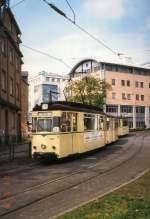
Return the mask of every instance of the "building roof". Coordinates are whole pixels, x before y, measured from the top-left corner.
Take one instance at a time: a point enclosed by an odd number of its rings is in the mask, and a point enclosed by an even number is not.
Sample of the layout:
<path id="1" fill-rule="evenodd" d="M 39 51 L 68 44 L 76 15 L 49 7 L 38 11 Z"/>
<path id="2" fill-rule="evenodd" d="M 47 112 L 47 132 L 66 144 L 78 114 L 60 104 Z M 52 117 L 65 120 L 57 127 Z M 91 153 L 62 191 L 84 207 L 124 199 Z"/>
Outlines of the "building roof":
<path id="1" fill-rule="evenodd" d="M 69 75 L 68 74 L 66 75 L 62 75 L 54 73 L 43 71 L 40 72 L 34 75 L 29 78 L 31 80 L 38 77 L 40 75 L 45 75 L 47 78 L 48 76 L 58 78 L 56 77 L 61 78 L 68 78 L 69 80 Z"/>
<path id="2" fill-rule="evenodd" d="M 115 65 L 120 66 L 133 68 L 138 69 L 142 69 L 140 70 L 146 69 L 147 70 L 148 69 L 149 71 L 149 68 L 145 66 L 146 67 L 138 66 L 130 65 L 126 64 L 110 62 L 99 61 L 91 58 L 87 58 L 89 59 L 84 59 L 78 62 L 71 70 L 69 74 L 73 74 L 78 67 L 86 62 L 89 62 L 90 61 L 99 63 L 111 65 Z"/>
<path id="3" fill-rule="evenodd" d="M 11 18 L 17 29 L 18 34 L 21 34 L 21 31 L 18 25 L 12 12 L 10 8 L 7 8 L 6 10 Z"/>

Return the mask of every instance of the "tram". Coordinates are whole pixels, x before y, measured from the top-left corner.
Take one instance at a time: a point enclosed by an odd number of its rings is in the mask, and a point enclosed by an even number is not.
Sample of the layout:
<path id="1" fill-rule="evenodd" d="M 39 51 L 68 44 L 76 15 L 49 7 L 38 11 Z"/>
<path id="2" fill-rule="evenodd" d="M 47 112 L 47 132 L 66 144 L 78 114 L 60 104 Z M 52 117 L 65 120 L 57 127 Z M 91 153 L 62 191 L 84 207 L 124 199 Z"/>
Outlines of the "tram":
<path id="1" fill-rule="evenodd" d="M 96 107 L 73 102 L 57 101 L 58 102 L 46 103 L 41 103 L 41 105 L 37 105 L 33 108 L 32 115 L 32 156 L 36 159 L 46 158 L 50 159 L 57 158 L 61 158 L 90 151 L 98 148 L 103 147 L 108 144 L 117 140 L 119 136 L 123 135 L 124 131 L 123 128 L 123 124 L 122 119 L 104 114 L 100 108 Z"/>

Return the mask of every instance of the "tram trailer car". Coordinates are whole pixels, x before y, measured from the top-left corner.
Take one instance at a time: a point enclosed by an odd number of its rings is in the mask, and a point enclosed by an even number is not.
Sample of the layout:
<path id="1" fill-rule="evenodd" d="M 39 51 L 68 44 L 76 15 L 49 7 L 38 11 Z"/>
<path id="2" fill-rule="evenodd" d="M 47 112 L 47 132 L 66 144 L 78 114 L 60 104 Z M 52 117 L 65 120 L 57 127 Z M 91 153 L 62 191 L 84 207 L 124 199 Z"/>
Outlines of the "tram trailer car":
<path id="1" fill-rule="evenodd" d="M 87 152 L 105 146 L 105 145 L 115 141 L 118 139 L 118 133 L 122 133 L 118 127 L 118 118 L 112 117 L 107 115 L 103 113 L 101 109 L 97 107 L 76 103 L 61 101 L 56 102 L 48 103 L 44 103 L 35 106 L 32 112 L 32 156 L 36 159 L 46 158 L 50 159 L 55 158 L 61 158 L 76 154 Z"/>
<path id="2" fill-rule="evenodd" d="M 124 118 L 120 117 L 119 119 L 118 117 L 118 136 L 123 136 L 128 134 L 129 133 L 128 118 Z"/>

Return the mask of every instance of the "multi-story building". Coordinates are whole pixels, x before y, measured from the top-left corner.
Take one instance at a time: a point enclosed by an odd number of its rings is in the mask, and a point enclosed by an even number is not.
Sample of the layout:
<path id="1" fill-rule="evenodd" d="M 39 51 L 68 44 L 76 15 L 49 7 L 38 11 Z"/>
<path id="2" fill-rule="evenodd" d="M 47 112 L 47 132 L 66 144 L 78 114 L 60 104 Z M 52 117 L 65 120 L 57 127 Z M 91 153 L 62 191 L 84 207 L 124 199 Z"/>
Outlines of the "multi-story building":
<path id="1" fill-rule="evenodd" d="M 70 73 L 70 77 L 73 78 L 78 77 L 78 78 L 88 74 L 98 77 L 101 79 L 103 79 L 111 85 L 111 89 L 107 93 L 105 111 L 113 115 L 120 116 L 124 116 L 129 117 L 129 124 L 130 128 L 144 128 L 142 127 L 150 128 L 150 69 L 145 67 L 141 67 L 131 66 L 123 64 L 119 64 L 103 62 L 99 62 L 95 60 L 91 59 L 87 59 L 81 61 L 74 66 Z"/>
<path id="2" fill-rule="evenodd" d="M 20 114 L 21 104 L 21 74 L 22 54 L 20 50 L 19 46 L 21 42 L 20 38 L 21 32 L 12 12 L 9 7 L 5 8 L 1 6 L 0 9 L 0 139 L 1 143 L 10 140 L 12 136 L 16 137 L 21 135 L 21 118 Z"/>
<path id="3" fill-rule="evenodd" d="M 22 71 L 21 74 L 21 131 L 22 137 L 27 137 L 28 135 L 28 86 L 29 88 L 28 79 L 28 72 L 26 71 Z"/>
<path id="4" fill-rule="evenodd" d="M 150 62 L 148 62 L 143 64 L 142 63 L 142 67 L 150 68 Z"/>
<path id="5" fill-rule="evenodd" d="M 64 76 L 56 74 L 50 73 L 48 73 L 44 71 L 40 72 L 34 76 L 29 78 L 29 112 L 31 112 L 33 108 L 36 104 L 40 104 L 42 102 L 48 102 L 52 100 L 63 100 L 65 99 L 63 91 L 69 79 L 69 76 Z"/>

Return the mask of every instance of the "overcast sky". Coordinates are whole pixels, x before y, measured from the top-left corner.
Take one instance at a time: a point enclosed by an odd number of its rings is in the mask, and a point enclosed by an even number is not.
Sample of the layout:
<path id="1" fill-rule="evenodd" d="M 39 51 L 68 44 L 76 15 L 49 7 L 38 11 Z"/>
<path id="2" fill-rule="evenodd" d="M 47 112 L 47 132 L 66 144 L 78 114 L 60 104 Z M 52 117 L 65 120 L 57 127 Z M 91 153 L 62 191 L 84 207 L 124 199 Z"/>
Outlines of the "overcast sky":
<path id="1" fill-rule="evenodd" d="M 150 49 L 150 0 L 69 0 L 70 3 L 76 14 L 76 23 L 84 28 L 117 52 L 125 54 L 124 56 L 131 57 L 135 64 L 139 64 L 150 61 L 150 51 L 145 51 Z M 96 42 L 76 27 L 50 8 L 41 0 L 26 0 L 12 9 L 13 12 L 20 27 L 22 34 L 21 38 L 24 45 L 37 49 L 63 60 L 65 62 L 72 67 L 79 61 L 85 58 L 93 58 L 99 60 L 120 62 L 120 60 L 108 50 Z M 43 70 L 56 73 L 63 74 L 67 73 L 71 70 L 60 62 L 57 61 L 29 50 L 27 48 L 21 47 L 24 56 L 23 61 L 24 61 L 23 70 L 27 70 L 31 74 L 33 74 Z M 51 3 L 55 4 L 58 8 L 62 10 L 72 19 L 72 14 L 65 0 L 47 0 Z M 20 1 L 21 0 L 10 0 L 10 6 Z"/>

